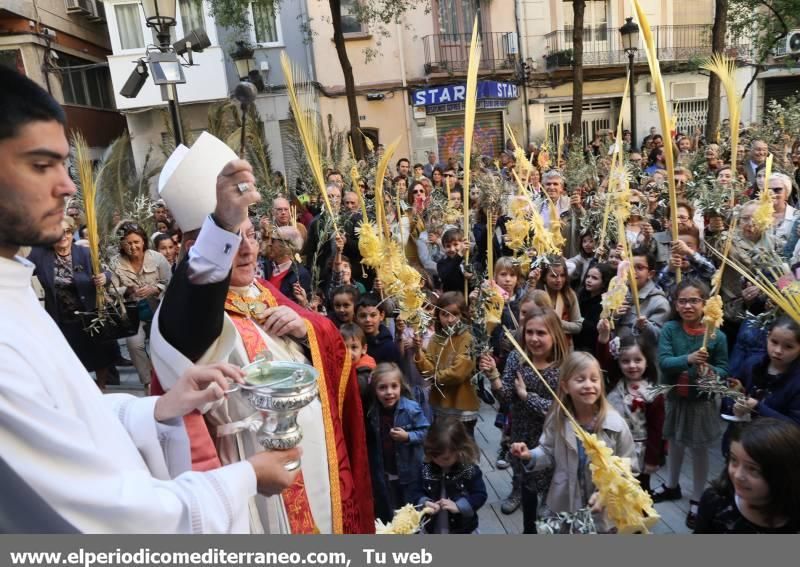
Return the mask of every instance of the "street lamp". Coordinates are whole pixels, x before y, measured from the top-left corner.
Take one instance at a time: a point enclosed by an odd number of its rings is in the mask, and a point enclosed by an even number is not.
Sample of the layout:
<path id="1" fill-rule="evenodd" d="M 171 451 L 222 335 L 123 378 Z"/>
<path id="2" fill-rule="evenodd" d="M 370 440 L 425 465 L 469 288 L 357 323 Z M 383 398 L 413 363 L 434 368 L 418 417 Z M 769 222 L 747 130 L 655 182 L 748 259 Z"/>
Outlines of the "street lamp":
<path id="1" fill-rule="evenodd" d="M 173 125 L 176 147 L 184 142 L 184 137 L 180 115 L 176 84 L 185 82 L 182 70 L 170 43 L 171 36 L 170 29 L 176 25 L 177 0 L 141 0 L 147 26 L 155 29 L 159 45 L 160 54 L 154 53 L 150 55 L 150 71 L 156 81 L 166 91 L 166 95 L 162 94 L 167 100 Z"/>
<path id="2" fill-rule="evenodd" d="M 632 146 L 634 148 L 637 140 L 636 129 L 635 83 L 634 68 L 634 59 L 638 51 L 639 39 L 639 26 L 634 22 L 632 17 L 627 17 L 625 23 L 618 29 L 621 35 L 622 45 L 624 50 L 628 56 L 629 62 L 629 66 L 630 84 L 629 88 L 630 96 L 630 125 Z M 622 141 L 617 142 L 622 144 Z"/>
<path id="3" fill-rule="evenodd" d="M 169 43 L 170 34 L 169 28 L 176 25 L 176 18 L 177 0 L 142 0 L 142 5 L 144 12 L 147 26 L 155 29 L 161 48 Z"/>
<path id="4" fill-rule="evenodd" d="M 256 69 L 256 63 L 254 57 L 254 49 L 244 41 L 236 41 L 236 50 L 231 53 L 231 57 L 235 65 L 239 79 L 241 80 L 245 80 L 249 78 L 251 73 Z"/>

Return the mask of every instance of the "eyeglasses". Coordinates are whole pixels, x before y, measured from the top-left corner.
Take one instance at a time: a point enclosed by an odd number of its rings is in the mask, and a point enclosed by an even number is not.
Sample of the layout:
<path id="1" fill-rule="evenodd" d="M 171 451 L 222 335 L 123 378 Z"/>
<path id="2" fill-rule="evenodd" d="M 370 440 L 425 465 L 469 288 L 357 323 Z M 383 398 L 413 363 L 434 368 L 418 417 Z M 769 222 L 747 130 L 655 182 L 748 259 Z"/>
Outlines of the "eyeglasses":
<path id="1" fill-rule="evenodd" d="M 680 306 L 697 306 L 703 303 L 705 300 L 701 298 L 679 298 L 676 303 Z"/>

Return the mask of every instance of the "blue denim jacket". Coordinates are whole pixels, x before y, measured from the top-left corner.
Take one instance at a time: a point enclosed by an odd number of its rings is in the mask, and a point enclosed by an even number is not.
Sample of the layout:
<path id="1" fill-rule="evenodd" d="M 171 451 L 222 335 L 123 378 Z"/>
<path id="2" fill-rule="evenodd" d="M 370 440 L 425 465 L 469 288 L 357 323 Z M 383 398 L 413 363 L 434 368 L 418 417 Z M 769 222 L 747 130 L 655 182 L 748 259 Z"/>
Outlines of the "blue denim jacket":
<path id="1" fill-rule="evenodd" d="M 394 426 L 406 430 L 409 435 L 409 441 L 405 443 L 394 442 L 396 464 L 399 480 L 403 493 L 404 503 L 411 503 L 410 496 L 415 491 L 414 487 L 418 481 L 423 459 L 423 441 L 430 424 L 421 407 L 416 401 L 401 396 L 395 408 Z M 367 414 L 367 439 L 373 490 L 377 516 L 384 520 L 392 518 L 392 511 L 389 506 L 388 490 L 383 469 L 383 453 L 380 436 L 380 409 L 376 400 Z"/>

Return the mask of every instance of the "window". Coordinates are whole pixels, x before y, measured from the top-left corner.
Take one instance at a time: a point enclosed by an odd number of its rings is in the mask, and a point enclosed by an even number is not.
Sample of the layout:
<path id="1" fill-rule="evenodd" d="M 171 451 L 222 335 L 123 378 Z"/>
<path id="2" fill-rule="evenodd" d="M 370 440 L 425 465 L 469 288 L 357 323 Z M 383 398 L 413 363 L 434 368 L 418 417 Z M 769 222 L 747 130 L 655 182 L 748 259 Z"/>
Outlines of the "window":
<path id="1" fill-rule="evenodd" d="M 358 10 L 357 0 L 341 0 L 341 6 L 340 10 L 341 14 L 341 21 L 342 31 L 344 34 L 351 33 L 363 33 L 363 29 L 358 17 L 357 8 Z"/>
<path id="2" fill-rule="evenodd" d="M 273 2 L 270 1 L 265 3 L 258 3 L 252 4 L 254 27 L 257 43 L 262 44 L 279 43 L 279 39 L 277 31 L 276 11 Z"/>
<path id="3" fill-rule="evenodd" d="M 584 19 L 584 41 L 607 41 L 608 27 L 608 4 L 607 0 L 586 0 L 585 4 Z M 573 2 L 565 0 L 562 2 L 563 10 L 564 26 L 565 30 L 572 30 L 574 21 Z"/>
<path id="4" fill-rule="evenodd" d="M 472 30 L 475 17 L 478 16 L 478 31 L 481 32 L 482 28 L 480 0 L 438 0 L 438 15 L 440 34 L 451 35 L 464 34 L 471 35 Z"/>
<path id="5" fill-rule="evenodd" d="M 72 104 L 100 108 L 112 109 L 113 107 L 110 85 L 110 75 L 107 67 L 59 52 L 59 60 L 61 69 L 62 87 L 65 104 Z"/>
<path id="6" fill-rule="evenodd" d="M 0 66 L 2 66 L 22 72 L 24 72 L 21 63 L 21 56 L 19 50 L 0 50 Z"/>
<path id="7" fill-rule="evenodd" d="M 197 29 L 206 30 L 204 15 L 203 0 L 179 0 L 179 9 L 182 28 L 184 36 Z"/>
<path id="8" fill-rule="evenodd" d="M 142 31 L 142 15 L 140 11 L 140 6 L 137 2 L 136 4 L 122 4 L 114 6 L 121 49 L 126 50 L 137 49 L 141 49 L 145 47 L 144 39 Z"/>

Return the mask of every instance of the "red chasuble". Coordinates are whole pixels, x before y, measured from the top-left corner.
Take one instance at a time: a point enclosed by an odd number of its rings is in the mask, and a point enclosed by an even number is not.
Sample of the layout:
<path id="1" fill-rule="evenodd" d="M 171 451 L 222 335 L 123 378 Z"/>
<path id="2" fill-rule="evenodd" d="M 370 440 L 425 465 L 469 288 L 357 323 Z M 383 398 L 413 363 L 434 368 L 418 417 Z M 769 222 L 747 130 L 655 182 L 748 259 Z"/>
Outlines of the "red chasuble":
<path id="1" fill-rule="evenodd" d="M 327 439 L 335 438 L 335 447 L 329 447 L 328 454 L 333 533 L 374 533 L 374 512 L 362 406 L 355 370 L 351 365 L 349 352 L 335 326 L 328 318 L 304 309 L 288 299 L 267 281 L 259 279 L 254 281 L 261 291 L 260 299 L 270 306 L 287 306 L 302 316 L 307 324 L 312 363 L 322 374 L 326 388 L 320 390 Z M 283 495 L 294 533 L 313 533 L 314 528 L 305 512 L 308 508 L 301 475 L 296 483 Z M 255 324 L 234 302 L 238 297 L 229 292 L 225 308 L 240 333 L 250 356 L 261 351 L 254 335 L 261 337 L 251 326 Z"/>

